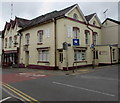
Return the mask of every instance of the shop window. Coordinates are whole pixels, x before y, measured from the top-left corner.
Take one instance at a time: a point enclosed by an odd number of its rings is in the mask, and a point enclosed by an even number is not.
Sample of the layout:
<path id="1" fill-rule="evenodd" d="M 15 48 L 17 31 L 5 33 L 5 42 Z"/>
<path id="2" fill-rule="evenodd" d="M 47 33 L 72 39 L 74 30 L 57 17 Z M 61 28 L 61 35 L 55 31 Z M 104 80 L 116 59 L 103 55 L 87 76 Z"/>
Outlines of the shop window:
<path id="1" fill-rule="evenodd" d="M 74 61 L 82 61 L 86 60 L 86 50 L 74 50 Z"/>
<path id="2" fill-rule="evenodd" d="M 40 59 L 37 61 L 44 61 L 42 62 L 46 61 L 49 61 L 49 51 L 47 50 L 39 50 L 39 55 L 38 59 Z"/>

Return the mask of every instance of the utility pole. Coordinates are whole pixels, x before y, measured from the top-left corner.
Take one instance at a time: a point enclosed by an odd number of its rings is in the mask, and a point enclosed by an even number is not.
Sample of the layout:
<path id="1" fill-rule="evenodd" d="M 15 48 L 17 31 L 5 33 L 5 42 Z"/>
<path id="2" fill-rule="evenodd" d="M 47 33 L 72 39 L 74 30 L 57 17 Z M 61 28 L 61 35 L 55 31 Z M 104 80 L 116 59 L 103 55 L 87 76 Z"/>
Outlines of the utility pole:
<path id="1" fill-rule="evenodd" d="M 13 17 L 13 3 L 11 1 L 11 20 Z"/>

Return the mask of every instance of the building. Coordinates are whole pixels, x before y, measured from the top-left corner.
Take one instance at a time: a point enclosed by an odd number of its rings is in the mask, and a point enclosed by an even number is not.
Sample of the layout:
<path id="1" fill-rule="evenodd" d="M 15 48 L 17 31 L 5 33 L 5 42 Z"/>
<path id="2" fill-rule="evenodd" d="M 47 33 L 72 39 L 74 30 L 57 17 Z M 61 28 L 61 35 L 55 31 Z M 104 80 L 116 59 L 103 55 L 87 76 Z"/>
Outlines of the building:
<path id="1" fill-rule="evenodd" d="M 102 38 L 102 43 L 103 45 L 107 45 L 111 47 L 111 51 L 112 55 L 111 55 L 114 60 L 113 62 L 117 60 L 119 56 L 119 61 L 120 59 L 120 39 L 119 35 L 120 31 L 119 33 L 120 28 L 119 30 L 120 25 L 120 21 L 113 20 L 113 19 L 108 18 L 101 24 L 103 25 L 102 28 L 102 35 L 103 33 Z M 114 56 L 114 53 L 116 53 L 119 52 L 118 55 Z M 115 49 L 116 48 L 112 49 L 112 47 L 110 46 L 115 45 L 113 46 L 117 48 Z"/>
<path id="2" fill-rule="evenodd" d="M 115 49 L 116 50 L 116 45 L 111 45 L 109 49 L 109 47 L 102 44 L 102 36 L 104 35 L 102 31 L 102 25 L 96 13 L 95 13 L 85 16 L 84 15 L 77 4 L 76 4 L 59 11 L 54 11 L 30 20 L 19 19 L 19 21 L 15 19 L 16 22 L 14 28 L 19 28 L 17 29 L 12 29 L 12 22 L 9 23 L 9 27 L 7 23 L 4 30 L 5 30 L 4 36 L 3 59 L 3 65 L 11 65 L 16 64 L 20 67 L 25 67 L 39 69 L 57 69 L 66 70 L 73 69 L 75 65 L 77 67 L 94 65 L 105 64 L 111 64 L 111 55 L 111 51 L 109 51 L 111 47 Z M 16 40 L 14 37 L 17 33 L 17 43 L 18 43 L 16 47 L 14 47 L 14 46 L 11 39 L 11 34 L 15 41 Z M 112 63 L 116 63 L 119 61 L 115 60 L 117 61 L 112 62 Z M 114 54 L 117 58 L 116 54 L 117 55 L 116 51 L 115 52 Z M 6 38 L 10 39 L 9 40 L 8 42 Z M 10 32 L 14 30 L 14 33 Z"/>
<path id="3" fill-rule="evenodd" d="M 14 63 L 14 65 L 18 65 L 19 61 L 19 55 L 20 43 L 20 39 L 21 39 L 17 31 L 21 29 L 27 22 L 28 24 L 28 20 L 16 17 L 15 16 L 15 20 L 10 20 L 9 24 L 7 21 L 4 28 L 2 37 L 3 41 L 2 46 L 3 50 L 2 48 L 2 66 L 4 67 L 8 66 L 12 66 Z"/>

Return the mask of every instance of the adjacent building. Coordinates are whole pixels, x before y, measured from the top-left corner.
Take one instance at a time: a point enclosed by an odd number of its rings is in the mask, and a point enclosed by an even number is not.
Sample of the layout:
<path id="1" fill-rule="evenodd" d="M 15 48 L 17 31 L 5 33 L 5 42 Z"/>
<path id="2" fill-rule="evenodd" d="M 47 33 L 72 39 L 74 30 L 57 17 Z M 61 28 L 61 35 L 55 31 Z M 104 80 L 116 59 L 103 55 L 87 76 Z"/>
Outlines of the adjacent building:
<path id="1" fill-rule="evenodd" d="M 96 13 L 95 13 L 85 16 L 84 15 L 77 4 L 76 4 L 59 11 L 54 11 L 38 17 L 31 20 L 27 20 L 19 18 L 16 17 L 15 22 L 14 24 L 12 20 L 10 23 L 6 23 L 3 41 L 4 41 L 3 52 L 3 66 L 17 64 L 17 66 L 21 67 L 25 67 L 39 69 L 60 69 L 64 70 L 73 69 L 75 65 L 77 67 L 93 65 L 105 64 L 118 63 L 117 54 L 118 56 L 116 44 L 110 44 L 112 45 L 104 44 L 102 43 L 103 39 L 104 33 L 103 27 Z M 17 39 L 15 37 L 16 35 Z"/>

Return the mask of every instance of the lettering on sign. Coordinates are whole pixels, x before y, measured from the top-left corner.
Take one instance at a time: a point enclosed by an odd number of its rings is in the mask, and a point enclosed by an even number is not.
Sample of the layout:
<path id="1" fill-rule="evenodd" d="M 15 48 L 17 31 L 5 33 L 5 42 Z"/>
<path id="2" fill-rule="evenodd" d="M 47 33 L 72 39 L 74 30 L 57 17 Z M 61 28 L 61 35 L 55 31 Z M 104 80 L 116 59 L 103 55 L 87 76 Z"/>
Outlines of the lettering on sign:
<path id="1" fill-rule="evenodd" d="M 108 52 L 106 51 L 99 51 L 99 55 L 108 55 Z"/>

